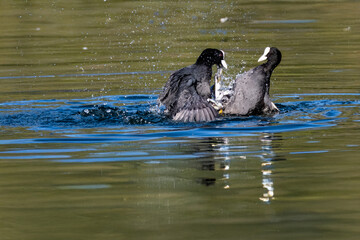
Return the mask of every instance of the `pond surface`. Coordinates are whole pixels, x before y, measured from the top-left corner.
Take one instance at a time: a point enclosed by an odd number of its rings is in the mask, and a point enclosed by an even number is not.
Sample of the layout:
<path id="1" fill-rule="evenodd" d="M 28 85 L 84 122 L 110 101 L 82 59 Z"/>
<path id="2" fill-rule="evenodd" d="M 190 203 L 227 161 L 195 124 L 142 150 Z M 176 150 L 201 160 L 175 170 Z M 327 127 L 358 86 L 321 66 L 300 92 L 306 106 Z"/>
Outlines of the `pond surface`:
<path id="1" fill-rule="evenodd" d="M 360 3 L 356 1 L 116 1 L 109 0 L 97 1 L 29 1 L 11 0 L 0 3 L 0 214 L 0 239 L 54 239 L 316 239 L 358 239 L 360 222 L 360 130 L 360 60 Z M 275 46 L 282 51 L 283 60 L 272 75 L 271 94 L 281 113 L 271 117 L 247 117 L 225 118 L 209 123 L 185 124 L 172 122 L 162 115 L 156 104 L 157 96 L 172 71 L 192 64 L 203 49 L 210 47 L 226 50 L 229 69 L 224 73 L 226 79 L 233 80 L 236 75 L 257 65 L 256 61 L 266 46 Z"/>

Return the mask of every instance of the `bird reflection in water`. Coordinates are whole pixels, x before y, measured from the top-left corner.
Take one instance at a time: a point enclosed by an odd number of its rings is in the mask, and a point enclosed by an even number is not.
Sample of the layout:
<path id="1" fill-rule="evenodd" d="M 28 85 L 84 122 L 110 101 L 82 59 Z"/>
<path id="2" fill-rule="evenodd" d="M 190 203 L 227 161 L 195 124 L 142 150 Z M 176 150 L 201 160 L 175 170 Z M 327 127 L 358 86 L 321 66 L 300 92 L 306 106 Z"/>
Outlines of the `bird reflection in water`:
<path id="1" fill-rule="evenodd" d="M 229 188 L 229 185 L 227 181 L 229 178 L 229 174 L 226 172 L 230 169 L 229 152 L 229 147 L 226 138 L 210 138 L 202 140 L 201 148 L 197 147 L 197 152 L 205 152 L 208 154 L 198 159 L 198 163 L 201 163 L 197 167 L 203 171 L 210 171 L 214 173 L 207 176 L 198 178 L 198 181 L 206 186 L 210 186 L 215 185 L 216 181 L 219 180 L 224 181 L 225 185 L 224 186 L 225 190 Z M 204 149 L 205 146 L 208 149 Z M 220 153 L 217 152 L 220 151 Z"/>
<path id="2" fill-rule="evenodd" d="M 271 201 L 275 199 L 275 191 L 273 179 L 272 178 L 274 165 L 273 167 L 273 162 L 278 161 L 284 160 L 286 159 L 275 154 L 273 150 L 274 146 L 273 145 L 273 140 L 278 140 L 272 135 L 268 134 L 264 134 L 262 138 L 261 137 L 262 151 L 262 156 L 261 154 L 262 161 L 261 165 L 262 181 L 262 185 L 264 189 L 265 190 L 263 194 L 259 199 L 264 202 L 266 203 L 270 203 Z"/>
<path id="3" fill-rule="evenodd" d="M 235 139 L 229 138 L 210 138 L 201 142 L 200 146 L 193 145 L 192 148 L 198 152 L 206 153 L 208 154 L 197 159 L 197 164 L 198 162 L 197 168 L 205 172 L 210 171 L 215 173 L 211 174 L 205 174 L 207 177 L 199 177 L 197 181 L 206 186 L 213 186 L 218 181 L 222 181 L 224 189 L 230 189 L 230 161 L 235 157 L 231 149 L 233 146 L 232 141 Z M 278 148 L 282 140 L 281 136 L 267 133 L 264 133 L 259 140 L 260 140 L 260 150 L 261 154 L 249 155 L 252 157 L 260 157 L 261 166 L 260 167 L 262 183 L 261 184 L 264 190 L 263 194 L 258 199 L 265 203 L 269 203 L 275 199 L 275 188 L 273 180 L 274 163 L 278 161 L 287 160 L 278 154 L 273 150 Z M 244 153 L 244 155 L 236 155 L 236 159 L 246 159 L 248 153 Z M 239 142 L 239 139 L 235 140 Z"/>
<path id="4" fill-rule="evenodd" d="M 215 158 L 219 161 L 220 161 L 220 169 L 224 170 L 223 171 L 223 179 L 225 183 L 224 188 L 225 189 L 229 189 L 230 187 L 228 180 L 230 179 L 230 175 L 228 171 L 230 170 L 230 166 L 229 147 L 228 138 L 223 138 L 221 144 L 217 144 L 215 147 L 217 147 L 217 149 L 221 154 Z"/>

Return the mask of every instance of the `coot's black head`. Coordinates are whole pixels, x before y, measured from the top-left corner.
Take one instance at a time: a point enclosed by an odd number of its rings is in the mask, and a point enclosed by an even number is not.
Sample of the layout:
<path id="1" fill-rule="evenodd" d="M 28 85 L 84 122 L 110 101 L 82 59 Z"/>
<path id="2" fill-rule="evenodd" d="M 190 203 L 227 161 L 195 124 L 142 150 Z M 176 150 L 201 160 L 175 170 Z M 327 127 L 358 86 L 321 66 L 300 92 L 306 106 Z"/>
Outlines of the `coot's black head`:
<path id="1" fill-rule="evenodd" d="M 281 61 L 282 55 L 280 51 L 280 50 L 275 47 L 266 47 L 263 54 L 258 60 L 258 62 L 266 60 L 268 60 L 267 63 L 269 66 L 270 64 L 272 71 Z"/>
<path id="2" fill-rule="evenodd" d="M 216 49 L 212 49 L 208 48 L 203 51 L 199 57 L 196 62 L 196 64 L 203 64 L 209 66 L 216 64 L 217 66 L 223 68 L 221 67 L 227 68 L 227 65 L 225 61 L 225 52 L 221 50 Z"/>

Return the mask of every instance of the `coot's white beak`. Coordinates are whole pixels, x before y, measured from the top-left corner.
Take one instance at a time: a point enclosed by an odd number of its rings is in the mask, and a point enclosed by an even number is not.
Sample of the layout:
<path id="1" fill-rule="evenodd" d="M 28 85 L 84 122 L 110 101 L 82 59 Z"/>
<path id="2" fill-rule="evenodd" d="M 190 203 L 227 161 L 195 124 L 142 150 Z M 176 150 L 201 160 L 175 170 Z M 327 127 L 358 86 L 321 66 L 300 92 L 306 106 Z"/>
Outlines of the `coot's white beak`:
<path id="1" fill-rule="evenodd" d="M 219 50 L 223 53 L 223 60 L 221 60 L 221 64 L 226 70 L 228 68 L 227 64 L 224 59 L 225 59 L 225 52 L 223 50 Z"/>
<path id="2" fill-rule="evenodd" d="M 225 60 L 221 60 L 221 64 L 226 70 L 228 68 L 227 63 L 226 64 Z"/>
<path id="3" fill-rule="evenodd" d="M 260 62 L 266 60 L 267 60 L 267 55 L 270 51 L 270 47 L 266 47 L 263 54 L 258 60 L 258 62 Z"/>

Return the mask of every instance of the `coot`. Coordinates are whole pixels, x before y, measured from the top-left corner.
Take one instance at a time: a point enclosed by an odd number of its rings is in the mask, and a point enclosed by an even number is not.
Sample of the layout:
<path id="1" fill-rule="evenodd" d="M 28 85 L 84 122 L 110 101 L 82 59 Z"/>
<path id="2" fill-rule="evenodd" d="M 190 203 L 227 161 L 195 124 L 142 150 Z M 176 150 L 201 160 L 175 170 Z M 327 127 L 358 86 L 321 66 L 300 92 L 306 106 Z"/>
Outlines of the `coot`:
<path id="1" fill-rule="evenodd" d="M 231 96 L 225 96 L 225 101 L 223 101 L 223 113 L 231 115 L 257 115 L 274 113 L 280 111 L 270 99 L 269 93 L 270 87 L 270 78 L 273 71 L 280 62 L 282 57 L 281 53 L 276 47 L 266 47 L 263 55 L 259 58 L 258 62 L 267 60 L 267 62 L 252 69 L 238 76 L 237 77 L 232 89 Z"/>
<path id="2" fill-rule="evenodd" d="M 193 122 L 212 121 L 219 115 L 213 106 L 206 100 L 211 97 L 210 84 L 212 76 L 212 67 L 215 63 L 220 68 L 227 68 L 227 65 L 224 59 L 225 55 L 224 51 L 216 49 L 205 49 L 198 58 L 195 64 L 186 67 L 172 73 L 159 96 L 159 102 L 166 107 L 166 111 L 173 120 L 184 122 Z"/>

